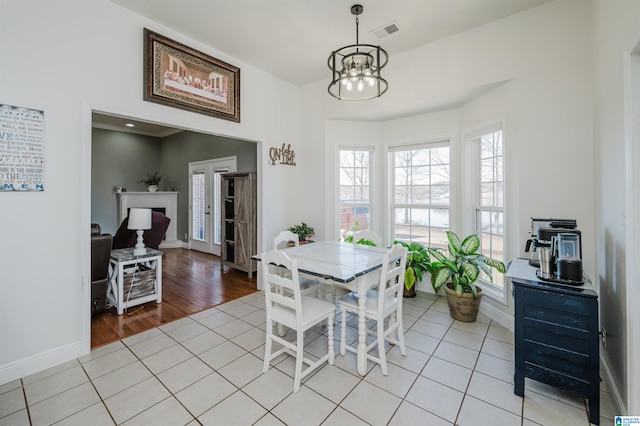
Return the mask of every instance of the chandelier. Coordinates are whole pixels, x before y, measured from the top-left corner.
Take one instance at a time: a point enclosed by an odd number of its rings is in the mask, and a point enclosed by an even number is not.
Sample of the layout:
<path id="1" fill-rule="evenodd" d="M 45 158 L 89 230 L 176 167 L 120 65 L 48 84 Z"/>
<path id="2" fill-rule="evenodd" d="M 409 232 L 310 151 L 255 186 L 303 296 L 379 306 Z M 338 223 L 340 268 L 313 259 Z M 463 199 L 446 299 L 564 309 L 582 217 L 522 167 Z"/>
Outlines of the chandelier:
<path id="1" fill-rule="evenodd" d="M 356 44 L 345 46 L 331 53 L 328 59 L 328 65 L 332 73 L 332 80 L 328 87 L 328 91 L 330 95 L 340 100 L 363 100 L 372 99 L 380 96 L 388 90 L 388 83 L 381 75 L 380 71 L 388 63 L 388 53 L 379 46 L 364 44 L 359 44 L 358 28 L 359 22 L 358 16 L 363 12 L 363 5 L 356 4 L 351 7 L 351 13 L 356 16 Z"/>

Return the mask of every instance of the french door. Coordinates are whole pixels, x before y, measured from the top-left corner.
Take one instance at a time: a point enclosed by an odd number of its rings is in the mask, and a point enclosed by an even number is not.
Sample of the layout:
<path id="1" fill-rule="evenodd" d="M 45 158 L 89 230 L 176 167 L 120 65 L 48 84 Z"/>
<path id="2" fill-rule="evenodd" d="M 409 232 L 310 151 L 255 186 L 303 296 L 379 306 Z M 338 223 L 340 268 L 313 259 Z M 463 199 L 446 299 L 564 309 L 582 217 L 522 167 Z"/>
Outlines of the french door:
<path id="1" fill-rule="evenodd" d="M 189 163 L 189 204 L 190 208 L 189 223 L 189 241 L 191 249 L 220 256 L 221 233 L 220 202 L 220 173 L 236 172 L 236 156 Z"/>

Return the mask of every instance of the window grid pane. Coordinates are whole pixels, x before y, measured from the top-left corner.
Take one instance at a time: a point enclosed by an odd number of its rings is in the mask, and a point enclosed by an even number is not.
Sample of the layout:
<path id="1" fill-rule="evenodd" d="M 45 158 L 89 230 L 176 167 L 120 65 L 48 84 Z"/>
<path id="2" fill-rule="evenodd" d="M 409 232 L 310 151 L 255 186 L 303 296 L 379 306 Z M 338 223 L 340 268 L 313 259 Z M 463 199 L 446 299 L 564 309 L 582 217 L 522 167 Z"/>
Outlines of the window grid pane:
<path id="1" fill-rule="evenodd" d="M 478 147 L 479 160 L 478 187 L 478 208 L 476 208 L 476 232 L 481 241 L 481 253 L 488 257 L 504 262 L 504 184 L 502 131 L 498 130 L 478 137 L 475 141 Z M 492 269 L 492 279 L 482 272 L 481 279 L 491 282 L 498 287 L 504 289 L 505 276 Z"/>
<path id="2" fill-rule="evenodd" d="M 371 213 L 369 204 L 371 199 L 370 170 L 372 151 L 366 150 L 359 150 L 341 149 L 339 155 L 340 159 L 339 170 L 339 189 L 340 229 L 341 237 L 355 229 L 369 229 L 371 218 Z"/>
<path id="3" fill-rule="evenodd" d="M 441 146 L 430 148 L 426 146 L 420 149 L 392 151 L 393 177 L 393 187 L 394 239 L 417 242 L 426 246 L 446 248 L 447 244 L 446 231 L 449 227 L 450 207 L 450 179 L 449 146 Z"/>

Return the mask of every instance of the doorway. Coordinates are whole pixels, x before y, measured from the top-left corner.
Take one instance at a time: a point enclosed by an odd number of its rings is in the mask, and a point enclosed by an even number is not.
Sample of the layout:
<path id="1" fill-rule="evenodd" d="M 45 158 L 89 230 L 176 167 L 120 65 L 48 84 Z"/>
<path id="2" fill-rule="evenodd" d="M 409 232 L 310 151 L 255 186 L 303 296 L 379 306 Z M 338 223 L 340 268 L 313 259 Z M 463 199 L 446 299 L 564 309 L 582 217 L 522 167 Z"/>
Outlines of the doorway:
<path id="1" fill-rule="evenodd" d="M 189 163 L 189 241 L 191 249 L 220 256 L 221 252 L 221 238 L 220 173 L 235 172 L 237 168 L 237 158 L 234 156 Z"/>
<path id="2" fill-rule="evenodd" d="M 215 152 L 237 157 L 237 167 L 243 170 L 255 170 L 261 176 L 262 145 L 259 141 L 242 139 L 206 132 L 173 127 L 169 124 L 162 124 L 119 115 L 111 112 L 99 112 L 88 108 L 85 114 L 87 149 L 83 155 L 87 158 L 83 171 L 88 183 L 84 192 L 87 231 L 89 222 L 104 223 L 103 232 L 114 234 L 117 228 L 114 185 L 127 187 L 127 191 L 144 191 L 138 181 L 147 170 L 166 172 L 160 191 L 177 189 L 180 206 L 176 222 L 181 223 L 178 233 L 180 248 L 159 248 L 167 255 L 163 262 L 163 272 L 169 274 L 163 282 L 163 303 L 139 305 L 149 308 L 127 316 L 110 315 L 112 323 L 130 333 L 138 333 L 154 327 L 150 319 L 163 323 L 175 320 L 241 296 L 248 291 L 256 291 L 256 279 L 248 280 L 245 274 L 233 271 L 221 271 L 218 258 L 211 254 L 190 250 L 188 236 L 189 185 L 188 162 L 225 158 Z M 94 322 L 90 310 L 90 283 L 86 283 L 82 310 L 82 347 L 87 353 L 91 349 Z M 154 143 L 165 143 L 178 138 L 180 143 L 174 143 L 172 150 L 154 159 L 155 154 L 146 155 Z M 132 135 L 144 138 L 145 152 L 128 149 L 125 142 L 131 139 Z M 104 140 L 105 147 L 101 151 L 95 149 L 95 134 L 109 130 L 113 135 Z M 193 299 L 185 298 L 185 285 L 199 284 L 192 289 Z M 172 277 L 176 282 L 175 301 L 170 301 L 170 286 Z M 261 227 L 261 206 L 258 210 L 258 226 Z M 91 256 L 87 253 L 86 261 L 87 275 Z M 102 175 L 95 178 L 96 172 L 112 173 L 106 177 Z M 187 275 L 199 273 L 201 278 Z M 129 123 L 134 124 L 133 129 L 125 126 Z M 95 199 L 102 199 L 96 205 Z M 98 185 L 93 185 L 94 177 Z"/>

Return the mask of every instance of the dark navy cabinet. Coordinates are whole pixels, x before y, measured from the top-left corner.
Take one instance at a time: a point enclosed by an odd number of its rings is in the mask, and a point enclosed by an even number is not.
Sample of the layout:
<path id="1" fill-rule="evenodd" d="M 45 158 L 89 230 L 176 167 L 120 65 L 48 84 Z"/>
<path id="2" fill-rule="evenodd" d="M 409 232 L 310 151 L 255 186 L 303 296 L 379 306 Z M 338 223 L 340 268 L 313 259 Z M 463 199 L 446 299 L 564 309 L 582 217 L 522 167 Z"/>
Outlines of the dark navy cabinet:
<path id="1" fill-rule="evenodd" d="M 524 259 L 517 259 L 511 262 L 507 275 L 511 280 L 515 305 L 515 358 L 514 393 L 524 397 L 524 387 L 525 377 L 557 387 L 588 399 L 589 405 L 589 421 L 594 424 L 599 425 L 599 340 L 598 295 L 591 283 L 587 281 L 580 287 L 548 283 L 538 279 L 535 274 L 535 268 L 528 265 L 528 261 Z"/>

